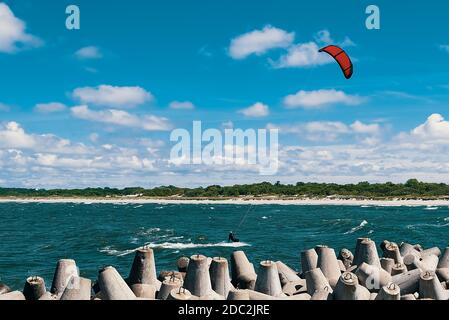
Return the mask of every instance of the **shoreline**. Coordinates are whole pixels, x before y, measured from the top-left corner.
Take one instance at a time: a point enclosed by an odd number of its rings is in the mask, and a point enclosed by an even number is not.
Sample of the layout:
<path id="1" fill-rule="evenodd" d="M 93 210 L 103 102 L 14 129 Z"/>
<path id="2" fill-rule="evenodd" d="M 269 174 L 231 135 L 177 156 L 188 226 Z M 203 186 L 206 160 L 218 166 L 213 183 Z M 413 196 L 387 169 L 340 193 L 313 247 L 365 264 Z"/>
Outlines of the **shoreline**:
<path id="1" fill-rule="evenodd" d="M 416 199 L 404 200 L 394 199 L 390 200 L 350 199 L 328 199 L 324 198 L 320 199 L 251 199 L 238 198 L 232 199 L 179 199 L 157 198 L 62 198 L 12 198 L 0 198 L 0 203 L 45 203 L 50 204 L 65 203 L 88 204 L 208 204 L 251 205 L 286 205 L 309 206 L 320 206 L 324 205 L 333 206 L 390 206 L 394 207 L 401 206 L 449 206 L 449 200 L 430 200 Z"/>

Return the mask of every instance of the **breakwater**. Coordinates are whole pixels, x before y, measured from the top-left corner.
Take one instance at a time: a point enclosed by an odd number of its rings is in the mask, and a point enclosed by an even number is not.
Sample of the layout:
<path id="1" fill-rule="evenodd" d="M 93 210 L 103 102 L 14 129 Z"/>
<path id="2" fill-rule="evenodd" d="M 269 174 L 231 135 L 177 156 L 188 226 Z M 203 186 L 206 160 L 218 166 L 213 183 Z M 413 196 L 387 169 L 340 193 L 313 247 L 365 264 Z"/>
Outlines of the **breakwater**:
<path id="1" fill-rule="evenodd" d="M 62 259 L 57 262 L 50 289 L 47 290 L 45 279 L 36 275 L 26 279 L 22 290 L 11 289 L 5 284 L 0 284 L 0 300 L 155 300 L 272 300 L 276 299 L 295 300 L 449 300 L 449 247 L 442 249 L 436 247 L 424 248 L 420 244 L 398 243 L 385 240 L 378 245 L 370 238 L 357 238 L 354 252 L 344 247 L 339 251 L 324 245 L 318 245 L 300 253 L 301 270 L 295 270 L 281 261 L 260 261 L 255 265 L 249 261 L 244 251 L 234 251 L 229 258 L 221 257 L 207 257 L 200 254 L 179 258 L 176 262 L 176 269 L 157 272 L 154 251 L 150 248 L 144 247 L 135 251 L 134 257 L 128 276 L 123 276 L 112 266 L 101 267 L 95 280 L 81 277 L 75 261 L 70 259 Z"/>

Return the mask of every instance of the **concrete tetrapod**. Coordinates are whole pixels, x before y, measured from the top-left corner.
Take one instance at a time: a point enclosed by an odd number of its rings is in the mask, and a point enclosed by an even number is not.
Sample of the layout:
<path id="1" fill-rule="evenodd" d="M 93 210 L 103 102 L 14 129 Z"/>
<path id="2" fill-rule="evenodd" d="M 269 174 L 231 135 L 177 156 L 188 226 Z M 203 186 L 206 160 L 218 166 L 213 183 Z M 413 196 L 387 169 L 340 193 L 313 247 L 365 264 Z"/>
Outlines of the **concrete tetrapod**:
<path id="1" fill-rule="evenodd" d="M 385 286 L 382 287 L 375 299 L 376 300 L 401 300 L 400 290 L 399 286 L 394 283 L 390 282 Z"/>
<path id="2" fill-rule="evenodd" d="M 325 277 L 327 278 L 331 287 L 334 288 L 340 277 L 341 273 L 340 267 L 335 253 L 334 249 L 330 248 L 326 246 L 320 246 L 317 246 L 315 250 L 317 251 L 318 257 L 317 267 L 320 268 Z"/>
<path id="3" fill-rule="evenodd" d="M 317 291 L 325 290 L 325 288 L 330 288 L 330 285 L 327 279 L 319 268 L 315 268 L 305 273 L 306 285 L 307 289 L 307 293 L 313 296 L 313 294 Z M 332 289 L 328 289 L 332 294 Z"/>
<path id="4" fill-rule="evenodd" d="M 446 247 L 444 252 L 442 256 L 441 254 L 437 267 L 438 268 L 449 268 L 449 246 L 447 247 Z"/>
<path id="5" fill-rule="evenodd" d="M 370 300 L 371 295 L 369 290 L 359 284 L 357 276 L 354 273 L 346 272 L 341 275 L 333 293 L 334 299 L 339 300 Z"/>
<path id="6" fill-rule="evenodd" d="M 189 290 L 179 287 L 181 288 L 176 288 L 171 291 L 167 298 L 167 300 L 173 300 L 182 301 L 193 300 L 193 297 Z"/>
<path id="7" fill-rule="evenodd" d="M 276 263 L 281 284 L 283 293 L 289 296 L 291 296 L 306 292 L 307 292 L 306 287 L 306 283 L 305 279 L 301 279 L 294 270 L 280 261 L 277 261 Z"/>
<path id="8" fill-rule="evenodd" d="M 438 257 L 435 255 L 427 255 L 423 257 L 417 257 L 416 255 L 412 254 L 407 254 L 403 259 L 404 263 L 408 270 L 419 269 L 422 271 L 435 271 L 437 267 L 438 263 Z"/>
<path id="9" fill-rule="evenodd" d="M 11 289 L 5 284 L 4 283 L 0 283 L 0 295 L 10 292 L 11 292 Z"/>
<path id="10" fill-rule="evenodd" d="M 401 295 L 412 294 L 418 291 L 420 275 L 421 273 L 419 269 L 415 269 L 415 270 L 408 271 L 405 273 L 398 274 L 393 276 L 391 281 L 399 286 L 401 291 Z"/>
<path id="11" fill-rule="evenodd" d="M 159 290 L 161 284 L 159 280 L 157 279 L 155 262 L 153 249 L 148 248 L 145 248 L 136 250 L 135 255 L 129 276 L 127 281 L 129 285 L 138 284 L 146 284 L 155 285 L 157 290 Z"/>
<path id="12" fill-rule="evenodd" d="M 160 290 L 157 295 L 157 299 L 161 300 L 165 300 L 169 298 L 168 297 L 171 291 L 175 289 L 179 289 L 183 285 L 183 281 L 182 280 L 175 277 L 173 277 L 163 281 Z"/>
<path id="13" fill-rule="evenodd" d="M 397 264 L 396 264 L 392 267 L 391 274 L 393 276 L 400 274 L 402 274 L 407 272 L 407 268 L 406 267 L 403 263 L 399 263 Z"/>
<path id="14" fill-rule="evenodd" d="M 279 277 L 282 286 L 292 282 L 296 282 L 302 280 L 297 274 L 294 270 L 289 267 L 282 262 L 277 260 L 276 264 L 279 275 Z"/>
<path id="15" fill-rule="evenodd" d="M 376 266 L 380 268 L 381 266 L 375 242 L 372 240 L 368 238 L 362 238 L 362 239 L 358 244 L 358 248 L 355 256 L 354 257 L 354 265 L 355 263 L 358 267 L 359 266 L 364 262 L 368 264 Z"/>
<path id="16" fill-rule="evenodd" d="M 434 272 L 430 271 L 425 271 L 421 273 L 419 283 L 419 293 L 420 299 L 425 298 L 429 298 L 435 300 L 448 300 L 449 297 L 447 293 L 443 288 L 438 280 L 438 279 Z"/>
<path id="17" fill-rule="evenodd" d="M 137 298 L 140 298 L 153 300 L 156 298 L 156 294 L 157 290 L 155 285 L 151 284 L 145 284 L 138 283 L 131 285 L 130 288 Z"/>
<path id="18" fill-rule="evenodd" d="M 25 297 L 22 292 L 18 291 L 14 291 L 10 292 L 0 295 L 0 300 L 25 300 Z"/>
<path id="19" fill-rule="evenodd" d="M 252 290 L 254 289 L 257 276 L 255 272 L 254 267 L 249 261 L 243 251 L 234 251 L 231 256 L 231 264 L 232 282 L 235 287 L 241 289 L 248 289 Z"/>
<path id="20" fill-rule="evenodd" d="M 180 257 L 177 261 L 177 267 L 179 272 L 186 272 L 187 270 L 188 265 L 190 260 L 188 257 Z"/>
<path id="21" fill-rule="evenodd" d="M 356 245 L 354 253 L 353 265 L 358 266 L 363 261 L 360 261 L 361 256 L 360 254 L 360 250 L 361 244 L 363 241 L 370 240 L 369 238 L 365 238 L 361 237 L 363 238 L 357 238 L 356 243 Z"/>
<path id="22" fill-rule="evenodd" d="M 320 290 L 315 291 L 310 300 L 332 300 L 332 289 L 329 287 L 331 286 L 327 286 Z"/>
<path id="23" fill-rule="evenodd" d="M 101 270 L 98 277 L 98 281 L 101 293 L 102 299 L 107 300 L 134 300 L 136 297 L 125 281 L 120 275 L 114 267 L 109 266 Z"/>
<path id="24" fill-rule="evenodd" d="M 57 262 L 56 270 L 55 271 L 51 288 L 51 293 L 59 297 L 63 292 L 72 277 L 79 277 L 79 273 L 75 261 L 71 259 L 62 259 Z"/>
<path id="25" fill-rule="evenodd" d="M 380 261 L 382 269 L 383 269 L 389 273 L 390 275 L 392 272 L 392 270 L 395 264 L 395 263 L 394 259 L 390 258 L 381 258 Z"/>
<path id="26" fill-rule="evenodd" d="M 367 264 L 368 263 L 363 262 L 359 267 L 355 273 L 358 278 L 360 284 L 368 289 L 373 292 L 377 292 L 384 286 L 391 282 L 392 277 L 388 272 L 381 268 L 376 266 Z"/>
<path id="27" fill-rule="evenodd" d="M 385 258 L 389 258 L 393 259 L 395 263 L 402 263 L 402 257 L 400 252 L 399 247 L 396 243 L 390 242 L 387 244 L 386 244 L 385 248 L 383 251 L 383 257 Z"/>
<path id="28" fill-rule="evenodd" d="M 284 296 L 280 280 L 276 263 L 272 261 L 261 261 L 260 265 L 255 286 L 255 291 L 269 295 L 275 297 Z"/>
<path id="29" fill-rule="evenodd" d="M 210 266 L 209 270 L 212 288 L 215 292 L 226 298 L 229 292 L 233 287 L 231 283 L 229 272 L 228 263 L 227 259 L 219 257 L 214 257 Z"/>
<path id="30" fill-rule="evenodd" d="M 190 260 L 186 275 L 184 282 L 184 288 L 188 290 L 192 295 L 199 297 L 210 295 L 212 291 L 211 281 L 209 271 L 208 261 L 206 257 L 202 255 L 193 255 Z"/>
<path id="31" fill-rule="evenodd" d="M 421 255 L 419 251 L 412 245 L 404 242 L 400 246 L 400 253 L 402 257 L 404 257 L 409 254 L 412 254 L 418 257 L 422 256 Z"/>
<path id="32" fill-rule="evenodd" d="M 340 252 L 338 256 L 338 259 L 342 261 L 345 267 L 345 269 L 348 269 L 353 264 L 354 258 L 354 257 L 352 253 L 349 249 L 343 248 Z"/>
<path id="33" fill-rule="evenodd" d="M 250 296 L 248 291 L 246 290 L 232 289 L 234 290 L 230 290 L 228 296 L 227 295 L 227 300 L 231 300 L 235 301 L 240 300 L 250 300 Z"/>
<path id="34" fill-rule="evenodd" d="M 429 255 L 434 255 L 438 257 L 442 256 L 441 255 L 441 250 L 437 247 L 431 247 L 433 248 L 426 249 L 420 252 L 421 257 L 425 257 Z"/>
<path id="35" fill-rule="evenodd" d="M 307 249 L 309 250 L 302 251 L 301 254 L 301 261 L 302 273 L 305 274 L 306 272 L 311 270 L 317 268 L 318 256 L 317 252 L 313 249 Z"/>
<path id="36" fill-rule="evenodd" d="M 436 271 L 436 273 L 440 282 L 445 282 L 449 281 L 449 268 L 438 268 Z"/>
<path id="37" fill-rule="evenodd" d="M 45 294 L 46 292 L 45 282 L 43 278 L 37 276 L 33 276 L 27 278 L 24 286 L 23 293 L 27 301 L 28 300 L 39 300 L 41 296 Z"/>
<path id="38" fill-rule="evenodd" d="M 72 277 L 69 282 L 61 296 L 60 300 L 90 300 L 91 298 L 92 284 L 90 279 L 79 277 Z"/>

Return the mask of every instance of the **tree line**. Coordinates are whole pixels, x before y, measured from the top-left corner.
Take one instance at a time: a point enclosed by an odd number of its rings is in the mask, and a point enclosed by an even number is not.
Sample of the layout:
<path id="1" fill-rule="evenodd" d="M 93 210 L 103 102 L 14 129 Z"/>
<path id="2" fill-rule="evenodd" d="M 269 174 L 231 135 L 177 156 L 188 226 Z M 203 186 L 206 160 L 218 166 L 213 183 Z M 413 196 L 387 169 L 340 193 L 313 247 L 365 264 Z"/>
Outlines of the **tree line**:
<path id="1" fill-rule="evenodd" d="M 170 185 L 148 189 L 139 187 L 133 187 L 121 189 L 113 188 L 58 189 L 0 188 L 0 197 L 127 197 L 131 196 L 148 197 L 173 197 L 196 198 L 210 198 L 241 197 L 245 196 L 260 197 L 274 196 L 281 197 L 331 197 L 384 198 L 422 198 L 449 197 L 449 185 L 444 183 L 431 183 L 421 182 L 416 179 L 411 179 L 404 183 L 376 183 L 362 182 L 355 184 L 344 184 L 299 182 L 295 184 L 286 184 L 265 182 L 250 184 L 228 186 L 212 185 L 207 187 L 189 188 L 182 188 Z"/>

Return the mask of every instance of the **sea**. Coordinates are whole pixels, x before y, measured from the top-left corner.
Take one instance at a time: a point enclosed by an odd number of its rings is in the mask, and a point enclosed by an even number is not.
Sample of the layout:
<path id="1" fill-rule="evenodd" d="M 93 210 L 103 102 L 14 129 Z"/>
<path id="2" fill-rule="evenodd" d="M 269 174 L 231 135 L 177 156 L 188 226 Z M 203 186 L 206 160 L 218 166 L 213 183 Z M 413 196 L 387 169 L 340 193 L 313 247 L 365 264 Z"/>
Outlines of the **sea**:
<path id="1" fill-rule="evenodd" d="M 211 257 L 219 256 L 229 258 L 233 251 L 243 250 L 256 267 L 263 260 L 279 260 L 300 271 L 300 252 L 321 244 L 334 248 L 337 254 L 342 247 L 354 250 L 357 237 L 368 237 L 376 241 L 378 245 L 385 239 L 397 242 L 418 243 L 425 247 L 439 246 L 443 250 L 449 243 L 449 208 L 425 206 L 416 207 L 360 206 L 246 205 L 220 204 L 152 204 L 118 203 L 113 204 L 83 203 L 17 203 L 0 203 L 0 282 L 5 283 L 14 289 L 22 289 L 27 277 L 38 275 L 45 279 L 47 287 L 51 286 L 54 270 L 59 259 L 68 258 L 75 260 L 82 276 L 95 280 L 100 269 L 105 266 L 115 266 L 125 279 L 129 273 L 136 249 L 146 246 L 153 248 L 158 272 L 164 270 L 176 270 L 176 262 L 179 257 L 201 254 Z M 227 243 L 229 231 L 236 233 L 239 243 Z"/>

